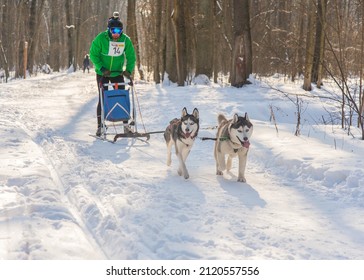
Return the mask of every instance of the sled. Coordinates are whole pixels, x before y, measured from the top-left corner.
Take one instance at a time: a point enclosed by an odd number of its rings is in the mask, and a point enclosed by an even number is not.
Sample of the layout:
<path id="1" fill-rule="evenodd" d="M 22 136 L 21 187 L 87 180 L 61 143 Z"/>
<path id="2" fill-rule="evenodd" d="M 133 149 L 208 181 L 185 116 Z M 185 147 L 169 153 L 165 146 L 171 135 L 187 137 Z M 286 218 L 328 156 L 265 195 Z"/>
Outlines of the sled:
<path id="1" fill-rule="evenodd" d="M 101 111 L 101 136 L 89 135 L 101 140 L 114 143 L 119 138 L 144 138 L 149 141 L 150 135 L 149 133 L 139 133 L 137 130 L 137 124 L 135 100 L 135 93 L 132 81 L 128 83 L 100 83 L 99 88 Z"/>

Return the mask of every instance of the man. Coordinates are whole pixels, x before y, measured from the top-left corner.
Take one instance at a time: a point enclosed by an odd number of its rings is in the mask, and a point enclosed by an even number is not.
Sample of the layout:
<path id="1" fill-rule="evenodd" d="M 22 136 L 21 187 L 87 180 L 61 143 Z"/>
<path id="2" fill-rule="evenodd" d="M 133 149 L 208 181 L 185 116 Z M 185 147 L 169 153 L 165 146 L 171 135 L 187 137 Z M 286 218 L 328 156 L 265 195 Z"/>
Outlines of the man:
<path id="1" fill-rule="evenodd" d="M 86 54 L 83 61 L 83 73 L 85 73 L 86 68 L 88 71 L 89 74 L 89 61 L 90 63 L 89 59 L 89 55 L 87 54 Z"/>
<path id="2" fill-rule="evenodd" d="M 119 18 L 119 12 L 114 12 L 112 17 L 109 18 L 108 23 L 108 29 L 98 34 L 92 42 L 90 50 L 90 58 L 94 66 L 96 74 L 98 89 L 101 82 L 102 83 L 124 83 L 124 76 L 130 79 L 131 74 L 134 70 L 136 59 L 135 51 L 131 40 L 127 35 L 123 33 L 123 25 Z M 98 128 L 96 133 L 97 137 L 101 135 L 101 106 L 100 93 L 99 95 L 99 101 L 97 107 L 97 120 Z M 125 71 L 124 68 L 124 63 L 125 65 Z"/>

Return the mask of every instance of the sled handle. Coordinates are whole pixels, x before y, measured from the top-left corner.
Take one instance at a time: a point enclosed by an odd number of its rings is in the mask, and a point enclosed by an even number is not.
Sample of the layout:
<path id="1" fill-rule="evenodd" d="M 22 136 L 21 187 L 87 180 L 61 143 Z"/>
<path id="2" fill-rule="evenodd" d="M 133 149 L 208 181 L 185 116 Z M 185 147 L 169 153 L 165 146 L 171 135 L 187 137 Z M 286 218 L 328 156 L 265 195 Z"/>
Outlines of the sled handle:
<path id="1" fill-rule="evenodd" d="M 129 85 L 130 87 L 130 83 L 122 82 L 124 83 L 103 83 L 103 85 L 104 87 L 109 86 L 113 86 L 118 85 L 118 86 L 122 85 L 126 86 L 124 85 Z"/>

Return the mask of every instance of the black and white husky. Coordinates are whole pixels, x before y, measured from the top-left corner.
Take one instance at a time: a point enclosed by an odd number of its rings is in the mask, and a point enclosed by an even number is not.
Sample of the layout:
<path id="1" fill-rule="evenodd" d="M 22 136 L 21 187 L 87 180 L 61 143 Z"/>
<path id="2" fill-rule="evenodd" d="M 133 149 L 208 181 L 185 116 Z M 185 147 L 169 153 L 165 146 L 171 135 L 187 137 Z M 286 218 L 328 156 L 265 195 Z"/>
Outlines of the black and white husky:
<path id="1" fill-rule="evenodd" d="M 176 118 L 171 121 L 169 125 L 166 129 L 164 133 L 164 137 L 166 141 L 167 147 L 167 165 L 170 166 L 171 164 L 171 160 L 172 146 L 175 145 L 175 150 L 179 163 L 178 174 L 186 179 L 190 177 L 185 163 L 188 156 L 194 143 L 196 137 L 197 137 L 199 129 L 199 111 L 195 108 L 192 114 L 188 114 L 186 108 L 183 108 L 182 112 L 181 119 Z"/>
<path id="2" fill-rule="evenodd" d="M 253 126 L 248 117 L 246 112 L 244 118 L 235 114 L 232 120 L 227 120 L 223 114 L 218 114 L 218 128 L 214 151 L 214 154 L 216 162 L 216 175 L 223 175 L 223 171 L 225 170 L 229 171 L 232 166 L 232 158 L 238 156 L 239 161 L 238 174 L 238 182 L 246 182 L 245 171 L 247 160 L 247 156 L 250 144 L 249 140 L 253 132 Z M 225 155 L 228 155 L 227 162 L 225 162 Z"/>

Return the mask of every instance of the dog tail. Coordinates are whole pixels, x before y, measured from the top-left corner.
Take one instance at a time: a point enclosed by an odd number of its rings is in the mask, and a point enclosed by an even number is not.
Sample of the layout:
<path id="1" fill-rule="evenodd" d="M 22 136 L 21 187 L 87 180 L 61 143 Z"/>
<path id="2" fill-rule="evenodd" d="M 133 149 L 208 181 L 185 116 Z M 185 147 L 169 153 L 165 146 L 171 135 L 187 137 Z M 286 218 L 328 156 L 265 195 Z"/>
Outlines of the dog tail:
<path id="1" fill-rule="evenodd" d="M 220 125 L 222 123 L 227 121 L 226 117 L 222 114 L 219 114 L 217 120 L 218 118 L 218 124 Z"/>

